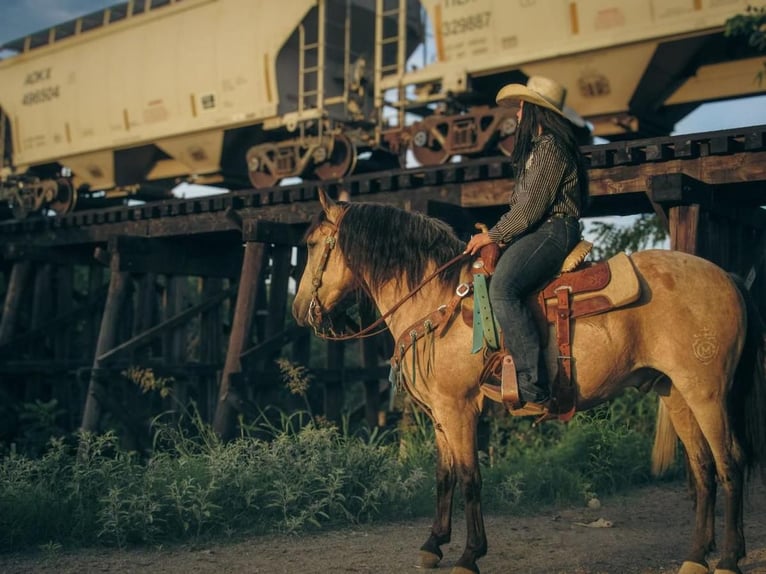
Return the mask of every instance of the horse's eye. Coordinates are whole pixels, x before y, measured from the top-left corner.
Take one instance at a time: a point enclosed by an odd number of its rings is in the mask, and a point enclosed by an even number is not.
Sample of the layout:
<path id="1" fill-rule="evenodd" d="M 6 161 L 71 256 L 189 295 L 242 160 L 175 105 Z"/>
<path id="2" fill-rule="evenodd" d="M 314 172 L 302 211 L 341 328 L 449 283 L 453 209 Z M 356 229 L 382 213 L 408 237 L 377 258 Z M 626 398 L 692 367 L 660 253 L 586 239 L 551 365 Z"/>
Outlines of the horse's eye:
<path id="1" fill-rule="evenodd" d="M 306 243 L 308 249 L 313 249 L 317 244 L 317 242 L 315 241 L 310 241 Z"/>

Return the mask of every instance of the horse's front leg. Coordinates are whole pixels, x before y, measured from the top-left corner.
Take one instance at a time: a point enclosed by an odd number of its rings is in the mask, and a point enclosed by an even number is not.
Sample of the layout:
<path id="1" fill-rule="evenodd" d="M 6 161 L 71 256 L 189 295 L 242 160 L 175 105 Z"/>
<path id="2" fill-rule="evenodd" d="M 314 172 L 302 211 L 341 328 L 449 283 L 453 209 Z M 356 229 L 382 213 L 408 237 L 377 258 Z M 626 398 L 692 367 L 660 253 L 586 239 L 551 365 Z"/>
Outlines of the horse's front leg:
<path id="1" fill-rule="evenodd" d="M 436 484 L 436 513 L 429 537 L 420 549 L 420 556 L 419 567 L 424 568 L 436 568 L 443 555 L 440 546 L 450 541 L 451 537 L 452 503 L 456 477 L 452 457 L 444 434 L 439 426 L 435 424 L 435 431 L 437 451 Z"/>
<path id="2" fill-rule="evenodd" d="M 454 404 L 442 407 L 434 418 L 439 456 L 439 464 L 437 472 L 437 514 L 429 538 L 421 549 L 421 567 L 435 567 L 442 556 L 439 546 L 449 541 L 451 532 L 451 514 L 454 485 L 459 480 L 465 503 L 467 534 L 466 544 L 463 553 L 452 570 L 452 574 L 479 574 L 479 569 L 476 561 L 487 553 L 487 543 L 481 506 L 481 489 L 482 483 L 479 468 L 477 446 L 477 424 L 479 412 L 471 405 L 457 400 Z M 424 557 L 432 559 L 428 562 L 424 561 Z"/>
<path id="3" fill-rule="evenodd" d="M 457 470 L 465 502 L 465 514 L 467 526 L 467 536 L 466 545 L 463 553 L 453 569 L 452 574 L 480 573 L 476 561 L 487 553 L 487 542 L 481 505 L 481 492 L 482 482 L 480 474 L 475 443 L 472 460 L 457 461 Z"/>

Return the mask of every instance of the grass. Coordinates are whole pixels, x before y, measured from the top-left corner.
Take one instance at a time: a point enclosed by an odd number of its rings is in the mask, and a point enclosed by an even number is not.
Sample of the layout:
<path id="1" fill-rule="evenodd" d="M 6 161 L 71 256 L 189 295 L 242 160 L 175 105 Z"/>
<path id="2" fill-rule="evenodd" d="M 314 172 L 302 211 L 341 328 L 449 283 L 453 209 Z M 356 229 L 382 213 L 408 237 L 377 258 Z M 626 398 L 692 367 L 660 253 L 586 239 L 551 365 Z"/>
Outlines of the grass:
<path id="1" fill-rule="evenodd" d="M 121 547 L 197 541 L 223 536 L 273 532 L 295 533 L 348 524 L 430 515 L 434 509 L 436 459 L 432 427 L 424 415 L 416 410 L 408 426 L 397 431 L 351 431 L 346 423 L 339 428 L 301 412 L 288 415 L 273 410 L 244 430 L 240 438 L 223 444 L 192 408 L 180 421 L 155 420 L 153 452 L 143 457 L 122 448 L 116 433 L 78 435 L 51 440 L 41 457 L 8 452 L 0 458 L 0 552 L 36 548 L 67 548 L 97 545 Z M 552 504 L 576 504 L 648 481 L 654 399 L 636 395 L 627 397 L 615 406 L 579 415 L 569 424 L 549 423 L 533 428 L 527 419 L 491 418 L 487 450 L 481 454 L 484 499 L 495 512 L 515 512 Z"/>

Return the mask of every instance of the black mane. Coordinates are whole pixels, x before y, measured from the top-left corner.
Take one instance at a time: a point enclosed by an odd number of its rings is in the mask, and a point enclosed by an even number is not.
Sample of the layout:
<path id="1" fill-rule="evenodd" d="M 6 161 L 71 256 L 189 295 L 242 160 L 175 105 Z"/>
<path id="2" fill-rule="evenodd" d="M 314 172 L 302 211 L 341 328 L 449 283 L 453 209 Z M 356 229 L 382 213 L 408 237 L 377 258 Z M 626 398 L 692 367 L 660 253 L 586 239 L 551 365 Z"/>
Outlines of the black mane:
<path id="1" fill-rule="evenodd" d="M 449 225 L 435 218 L 385 205 L 369 203 L 340 203 L 347 210 L 341 221 L 338 236 L 338 243 L 349 265 L 356 273 L 370 275 L 371 290 L 375 291 L 391 280 L 401 283 L 406 277 L 406 287 L 411 290 L 420 283 L 430 261 L 438 267 L 456 256 L 464 249 L 465 243 L 460 240 Z M 461 266 L 455 264 L 441 274 L 441 279 L 451 284 L 457 284 Z"/>

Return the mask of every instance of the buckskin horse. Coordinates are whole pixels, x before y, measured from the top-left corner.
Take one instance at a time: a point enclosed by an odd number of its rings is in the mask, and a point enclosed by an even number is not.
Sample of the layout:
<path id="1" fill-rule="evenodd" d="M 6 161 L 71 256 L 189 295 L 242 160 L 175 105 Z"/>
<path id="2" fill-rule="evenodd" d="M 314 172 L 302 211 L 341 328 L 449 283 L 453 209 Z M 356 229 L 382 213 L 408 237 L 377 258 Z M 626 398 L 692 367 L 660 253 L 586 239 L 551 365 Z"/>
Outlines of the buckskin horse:
<path id="1" fill-rule="evenodd" d="M 766 398 L 764 326 L 743 285 L 710 261 L 678 251 L 646 250 L 629 256 L 641 292 L 635 301 L 613 311 L 572 319 L 571 365 L 577 410 L 585 410 L 613 398 L 629 386 L 658 392 L 662 404 L 658 421 L 667 416 L 672 424 L 667 440 L 655 440 L 655 452 L 680 439 L 684 445 L 695 497 L 696 517 L 691 546 L 679 573 L 688 574 L 708 573 L 706 556 L 715 546 L 714 521 L 716 486 L 719 482 L 725 499 L 723 545 L 715 573 L 741 573 L 737 563 L 746 555 L 743 531 L 743 488 L 747 473 L 766 467 Z M 436 568 L 443 555 L 440 547 L 450 541 L 454 486 L 459 481 L 465 503 L 467 538 L 464 550 L 452 569 L 452 574 L 479 573 L 477 560 L 488 552 L 481 505 L 481 482 L 477 449 L 477 422 L 487 399 L 479 382 L 484 366 L 483 353 L 471 353 L 472 330 L 459 308 L 471 298 L 458 295 L 471 280 L 471 262 L 461 254 L 465 245 L 447 224 L 425 215 L 375 203 L 336 203 L 320 190 L 321 209 L 305 234 L 308 258 L 291 311 L 299 324 L 313 327 L 318 336 L 332 339 L 334 331 L 327 327 L 345 299 L 360 288 L 368 294 L 397 343 L 392 361 L 407 392 L 432 420 L 438 450 L 436 513 L 429 535 L 420 550 L 418 567 Z"/>

